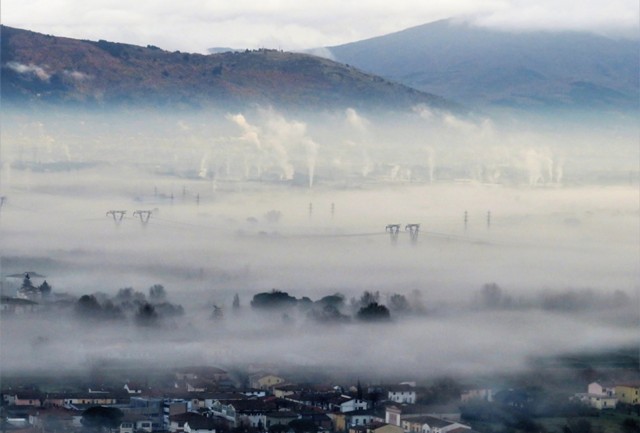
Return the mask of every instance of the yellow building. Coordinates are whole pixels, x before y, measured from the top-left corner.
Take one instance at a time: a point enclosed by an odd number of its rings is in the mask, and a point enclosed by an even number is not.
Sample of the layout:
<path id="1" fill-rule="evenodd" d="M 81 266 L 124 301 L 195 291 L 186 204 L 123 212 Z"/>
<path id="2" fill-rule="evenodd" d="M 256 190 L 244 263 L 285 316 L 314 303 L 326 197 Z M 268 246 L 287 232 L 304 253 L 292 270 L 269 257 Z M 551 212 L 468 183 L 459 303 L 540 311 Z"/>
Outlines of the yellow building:
<path id="1" fill-rule="evenodd" d="M 272 389 L 273 387 L 284 383 L 285 379 L 281 377 L 272 374 L 264 373 L 259 373 L 249 376 L 250 387 L 255 389 L 268 390 Z"/>
<path id="2" fill-rule="evenodd" d="M 640 384 L 631 385 L 628 384 L 624 385 L 615 385 L 615 394 L 618 399 L 620 403 L 635 405 L 640 405 Z"/>
<path id="3" fill-rule="evenodd" d="M 327 414 L 332 420 L 334 427 L 334 431 L 339 432 L 343 432 L 347 431 L 346 417 L 345 413 L 335 412 L 337 413 L 329 413 Z"/>

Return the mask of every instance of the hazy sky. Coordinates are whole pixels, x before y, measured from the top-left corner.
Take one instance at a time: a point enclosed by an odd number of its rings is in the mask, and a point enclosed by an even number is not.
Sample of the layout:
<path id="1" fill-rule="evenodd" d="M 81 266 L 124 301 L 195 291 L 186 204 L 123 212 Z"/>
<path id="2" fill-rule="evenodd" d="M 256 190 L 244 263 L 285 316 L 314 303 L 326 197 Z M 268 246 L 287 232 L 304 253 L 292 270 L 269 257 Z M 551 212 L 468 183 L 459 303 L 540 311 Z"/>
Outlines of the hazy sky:
<path id="1" fill-rule="evenodd" d="M 253 0 L 185 0 L 178 2 L 164 2 L 148 0 L 91 0 L 2 0 L 1 13 L 2 24 L 55 35 L 96 40 L 101 39 L 144 45 L 151 44 L 170 50 L 204 52 L 210 47 L 302 49 L 346 43 L 392 32 L 444 18 L 459 17 L 481 25 L 519 30 L 540 29 L 587 30 L 610 35 L 637 35 L 640 6 L 638 0 L 593 0 L 586 2 L 571 0 L 409 0 L 394 1 L 382 0 L 326 0 L 321 2 L 306 0 L 268 0 L 257 2 Z"/>

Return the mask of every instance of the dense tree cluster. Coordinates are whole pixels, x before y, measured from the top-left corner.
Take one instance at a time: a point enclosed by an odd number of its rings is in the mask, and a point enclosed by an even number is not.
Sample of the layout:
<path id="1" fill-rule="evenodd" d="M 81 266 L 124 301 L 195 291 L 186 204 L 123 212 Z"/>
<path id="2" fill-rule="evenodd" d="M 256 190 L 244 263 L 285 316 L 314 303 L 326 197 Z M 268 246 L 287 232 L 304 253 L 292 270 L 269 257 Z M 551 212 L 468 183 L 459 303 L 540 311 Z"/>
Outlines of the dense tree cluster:
<path id="1" fill-rule="evenodd" d="M 85 319 L 98 320 L 120 320 L 126 318 L 121 308 L 109 300 L 105 300 L 102 304 L 98 301 L 95 295 L 83 295 L 77 300 L 75 307 L 75 311 L 78 316 Z"/>
<path id="2" fill-rule="evenodd" d="M 251 306 L 256 309 L 280 309 L 292 307 L 296 305 L 298 301 L 295 297 L 291 296 L 287 293 L 275 289 L 270 292 L 265 292 L 256 294 L 251 302 Z"/>
<path id="3" fill-rule="evenodd" d="M 357 318 L 362 321 L 371 322 L 376 322 L 389 321 L 391 317 L 388 308 L 376 302 L 372 302 L 368 305 L 360 309 L 357 314 Z"/>
<path id="4" fill-rule="evenodd" d="M 136 324 L 142 326 L 155 326 L 159 324 L 161 318 L 168 318 L 183 315 L 184 311 L 182 306 L 173 304 L 167 301 L 167 293 L 162 285 L 157 284 L 149 288 L 149 300 L 143 292 L 136 291 L 132 288 L 121 288 L 113 298 L 101 293 L 83 295 L 77 300 L 74 309 L 77 316 L 84 319 L 99 320 L 123 320 L 131 316 Z"/>
<path id="5" fill-rule="evenodd" d="M 533 298 L 525 298 L 515 299 L 496 283 L 487 283 L 482 286 L 475 298 L 475 305 L 479 308 L 500 310 L 513 309 L 539 309 L 557 312 L 572 312 L 587 311 L 602 308 L 619 308 L 629 304 L 630 298 L 625 292 L 617 290 L 612 293 L 603 293 L 589 289 L 571 289 L 559 291 L 546 291 Z"/>

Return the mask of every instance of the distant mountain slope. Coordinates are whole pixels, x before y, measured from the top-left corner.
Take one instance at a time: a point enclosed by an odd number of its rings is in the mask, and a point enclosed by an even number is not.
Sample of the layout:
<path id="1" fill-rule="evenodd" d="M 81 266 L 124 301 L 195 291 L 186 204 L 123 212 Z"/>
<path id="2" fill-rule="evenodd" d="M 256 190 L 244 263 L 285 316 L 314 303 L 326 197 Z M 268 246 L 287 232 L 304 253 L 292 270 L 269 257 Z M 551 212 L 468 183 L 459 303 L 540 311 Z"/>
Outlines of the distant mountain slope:
<path id="1" fill-rule="evenodd" d="M 336 60 L 408 85 L 427 92 L 435 93 L 462 103 L 479 106 L 500 105 L 531 107 L 542 106 L 618 107 L 637 107 L 639 95 L 639 58 L 638 41 L 616 40 L 587 33 L 571 32 L 545 32 L 509 33 L 443 20 L 383 36 L 329 48 Z"/>
<path id="2" fill-rule="evenodd" d="M 439 107 L 451 108 L 455 106 L 442 98 L 427 94 L 335 62 L 308 55 L 269 50 L 221 53 L 204 55 L 165 51 L 153 46 L 144 47 L 104 41 L 96 42 L 57 37 L 1 26 L 2 98 L 6 101 L 43 101 L 54 103 L 108 104 L 112 103 L 129 104 L 150 103 L 157 105 L 194 107 L 244 105 L 255 103 L 300 107 L 321 107 L 363 106 L 405 108 L 421 103 Z"/>

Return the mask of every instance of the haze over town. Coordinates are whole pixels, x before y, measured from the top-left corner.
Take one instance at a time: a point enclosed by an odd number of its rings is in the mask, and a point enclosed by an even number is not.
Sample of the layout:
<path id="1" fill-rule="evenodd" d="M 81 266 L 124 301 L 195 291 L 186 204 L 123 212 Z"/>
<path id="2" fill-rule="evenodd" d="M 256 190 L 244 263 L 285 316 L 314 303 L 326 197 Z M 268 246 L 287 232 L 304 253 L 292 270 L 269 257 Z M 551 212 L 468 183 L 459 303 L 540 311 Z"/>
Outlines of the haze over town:
<path id="1" fill-rule="evenodd" d="M 2 111 L 0 135 L 0 287 L 1 294 L 0 365 L 3 422 L 20 414 L 20 391 L 37 391 L 41 396 L 86 386 L 109 388 L 146 380 L 143 398 L 163 406 L 174 396 L 205 412 L 229 401 L 200 395 L 165 378 L 200 365 L 221 376 L 197 392 L 243 391 L 255 371 L 287 377 L 289 391 L 302 394 L 317 385 L 370 411 L 368 421 L 390 423 L 384 385 L 418 387 L 422 402 L 460 403 L 463 382 L 508 394 L 499 410 L 518 412 L 515 423 L 483 406 L 479 416 L 465 405 L 466 428 L 484 432 L 574 431 L 576 416 L 589 417 L 604 432 L 615 432 L 597 419 L 604 403 L 584 397 L 602 383 L 598 396 L 612 398 L 639 381 L 640 231 L 637 62 L 627 53 L 638 36 L 638 2 L 520 2 L 400 2 L 393 8 L 379 2 L 349 3 L 270 2 L 263 5 L 193 1 L 180 4 L 10 1 L 2 4 Z M 420 34 L 442 38 L 441 62 L 433 67 L 416 50 L 434 47 L 406 42 Z M 518 417 L 543 417 L 527 405 L 533 401 L 562 401 L 544 416 L 562 418 L 562 424 L 544 423 L 526 427 Z M 240 397 L 276 405 L 275 413 L 301 403 L 264 384 L 264 394 Z M 624 413 L 638 426 L 637 404 L 617 395 L 609 425 L 620 428 Z M 216 426 L 217 433 L 279 431 L 229 418 Z M 349 421 L 335 421 L 344 407 L 321 407 L 332 420 L 307 431 L 349 431 Z M 89 426 L 84 408 L 68 402 L 61 405 L 84 420 L 77 431 Z M 496 50 L 476 54 L 468 35 L 481 39 Z M 531 393 L 522 407 L 510 394 L 517 386 Z M 138 403 L 127 399 L 95 405 L 122 409 Z M 162 425 L 155 418 L 152 431 L 169 431 L 169 415 Z M 446 431 L 398 424 L 394 426 L 429 433 Z M 402 433 L 371 428 L 350 433 Z M 503 39 L 493 31 L 530 35 Z M 543 373 L 550 383 L 535 383 Z"/>

